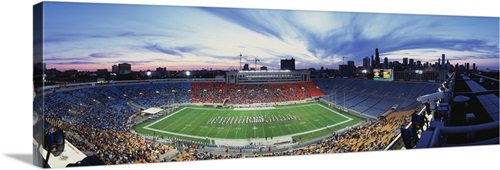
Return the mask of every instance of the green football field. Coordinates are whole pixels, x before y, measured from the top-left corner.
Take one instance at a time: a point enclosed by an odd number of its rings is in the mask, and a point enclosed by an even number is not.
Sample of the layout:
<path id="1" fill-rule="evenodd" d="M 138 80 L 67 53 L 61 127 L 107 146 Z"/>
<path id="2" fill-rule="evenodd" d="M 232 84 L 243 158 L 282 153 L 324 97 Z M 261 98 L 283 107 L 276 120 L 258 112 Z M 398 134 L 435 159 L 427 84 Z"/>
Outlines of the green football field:
<path id="1" fill-rule="evenodd" d="M 176 111 L 172 113 L 154 120 L 148 120 L 134 127 L 135 131 L 148 135 L 185 139 L 210 143 L 214 139 L 235 139 L 266 138 L 285 136 L 291 136 L 296 140 L 305 140 L 330 134 L 335 131 L 359 123 L 363 119 L 329 107 L 320 103 L 306 103 L 286 106 L 279 106 L 271 109 L 249 110 L 219 109 L 209 107 L 195 106 L 187 106 L 179 107 Z"/>

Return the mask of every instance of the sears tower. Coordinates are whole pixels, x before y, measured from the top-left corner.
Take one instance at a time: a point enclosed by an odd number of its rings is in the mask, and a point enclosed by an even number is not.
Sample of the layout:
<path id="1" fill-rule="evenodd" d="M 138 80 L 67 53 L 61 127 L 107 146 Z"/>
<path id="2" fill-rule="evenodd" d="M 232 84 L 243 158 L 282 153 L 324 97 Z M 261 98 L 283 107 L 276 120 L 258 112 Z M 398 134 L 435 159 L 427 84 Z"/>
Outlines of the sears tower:
<path id="1" fill-rule="evenodd" d="M 373 68 L 377 67 L 375 68 L 379 68 L 380 62 L 380 60 L 378 48 L 376 48 L 375 51 L 375 67 Z"/>

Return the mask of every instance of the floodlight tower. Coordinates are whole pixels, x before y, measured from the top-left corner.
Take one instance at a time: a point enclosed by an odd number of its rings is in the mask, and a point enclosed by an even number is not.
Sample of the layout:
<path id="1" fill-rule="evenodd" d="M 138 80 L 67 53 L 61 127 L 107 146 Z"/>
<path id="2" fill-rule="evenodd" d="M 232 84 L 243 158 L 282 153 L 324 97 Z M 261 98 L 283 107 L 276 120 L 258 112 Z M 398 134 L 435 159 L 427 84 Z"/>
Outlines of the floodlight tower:
<path id="1" fill-rule="evenodd" d="M 240 57 L 239 68 L 239 70 L 242 70 L 241 62 L 242 56 L 241 52 L 239 56 Z"/>
<path id="2" fill-rule="evenodd" d="M 261 60 L 257 59 L 257 58 L 256 56 L 254 60 L 255 64 L 255 68 L 254 66 L 255 70 L 257 70 L 257 62 Z"/>

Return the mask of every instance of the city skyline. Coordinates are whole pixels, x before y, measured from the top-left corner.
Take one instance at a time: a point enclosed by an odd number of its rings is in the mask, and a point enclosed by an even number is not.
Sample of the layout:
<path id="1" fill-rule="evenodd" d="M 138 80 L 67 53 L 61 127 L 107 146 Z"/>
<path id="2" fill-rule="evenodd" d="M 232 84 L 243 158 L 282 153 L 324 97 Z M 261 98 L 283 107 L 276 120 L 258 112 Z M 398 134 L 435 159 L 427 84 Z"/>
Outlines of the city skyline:
<path id="1" fill-rule="evenodd" d="M 285 10 L 217 8 L 102 4 L 62 3 L 50 3 L 45 3 L 44 34 L 44 60 L 48 68 L 55 68 L 61 70 L 75 69 L 85 71 L 93 71 L 104 68 L 110 69 L 113 64 L 130 63 L 134 71 L 165 67 L 169 70 L 197 70 L 208 68 L 227 70 L 239 68 L 239 53 L 243 54 L 243 62 L 254 66 L 253 59 L 259 58 L 258 67 L 265 66 L 271 69 L 279 69 L 279 60 L 294 58 L 298 69 L 313 68 L 336 68 L 349 60 L 355 61 L 356 65 L 361 65 L 363 58 L 374 55 L 375 48 L 379 48 L 381 60 L 386 57 L 391 61 L 400 61 L 404 58 L 412 58 L 424 62 L 435 63 L 444 53 L 451 64 L 477 63 L 478 69 L 491 69 L 498 70 L 499 48 L 499 17 L 476 17 L 387 14 Z M 348 57 L 344 62 L 342 57 Z"/>

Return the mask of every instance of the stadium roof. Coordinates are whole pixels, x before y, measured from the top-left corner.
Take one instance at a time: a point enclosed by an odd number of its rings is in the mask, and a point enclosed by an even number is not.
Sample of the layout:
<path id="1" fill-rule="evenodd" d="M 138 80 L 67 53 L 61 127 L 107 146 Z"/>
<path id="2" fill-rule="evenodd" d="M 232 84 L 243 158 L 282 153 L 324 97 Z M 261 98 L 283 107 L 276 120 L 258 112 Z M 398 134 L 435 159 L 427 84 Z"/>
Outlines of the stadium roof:
<path id="1" fill-rule="evenodd" d="M 480 103 L 491 117 L 493 120 L 498 121 L 499 119 L 499 97 L 493 94 L 488 94 L 484 95 L 478 95 L 476 96 Z M 483 92 L 488 90 L 479 84 L 474 81 L 466 75 L 462 74 L 461 76 L 462 76 L 465 82 L 468 86 L 472 92 Z"/>

